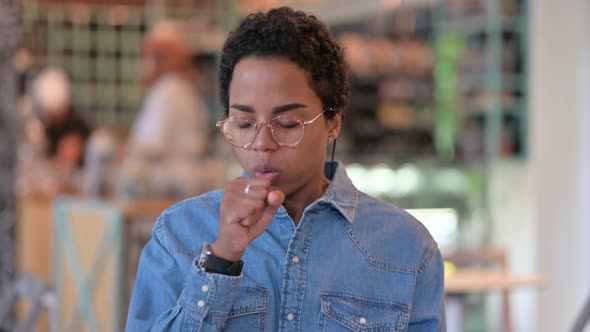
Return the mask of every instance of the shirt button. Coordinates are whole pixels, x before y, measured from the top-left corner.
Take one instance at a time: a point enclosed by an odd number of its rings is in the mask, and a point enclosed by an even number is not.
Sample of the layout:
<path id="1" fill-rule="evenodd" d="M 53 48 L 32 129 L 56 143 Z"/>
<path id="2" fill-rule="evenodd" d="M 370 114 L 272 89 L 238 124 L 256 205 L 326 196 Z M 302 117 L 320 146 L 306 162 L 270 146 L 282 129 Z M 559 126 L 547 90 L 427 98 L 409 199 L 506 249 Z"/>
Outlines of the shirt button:
<path id="1" fill-rule="evenodd" d="M 287 317 L 288 320 L 291 321 L 294 319 L 294 315 L 292 314 L 288 314 Z"/>
<path id="2" fill-rule="evenodd" d="M 203 307 L 205 306 L 205 302 L 203 300 L 199 300 L 197 303 L 198 308 L 199 307 Z"/>
<path id="3" fill-rule="evenodd" d="M 204 285 L 201 287 L 201 291 L 205 293 L 207 293 L 209 291 L 209 287 L 208 285 Z"/>
<path id="4" fill-rule="evenodd" d="M 360 317 L 359 322 L 360 324 L 365 325 L 367 322 L 366 318 L 362 317 Z"/>
<path id="5" fill-rule="evenodd" d="M 296 264 L 299 263 L 300 259 L 299 261 L 299 258 L 296 256 L 292 258 L 292 262 Z"/>

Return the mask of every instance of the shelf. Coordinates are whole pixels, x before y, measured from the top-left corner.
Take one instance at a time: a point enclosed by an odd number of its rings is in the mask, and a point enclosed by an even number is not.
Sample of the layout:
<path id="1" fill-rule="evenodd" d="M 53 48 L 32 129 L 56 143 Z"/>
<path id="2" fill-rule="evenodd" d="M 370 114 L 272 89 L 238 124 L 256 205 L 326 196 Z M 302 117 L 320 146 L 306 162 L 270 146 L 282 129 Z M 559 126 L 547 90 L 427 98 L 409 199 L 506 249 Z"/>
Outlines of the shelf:
<path id="1" fill-rule="evenodd" d="M 514 143 L 519 147 L 513 151 L 519 158 L 526 150 L 527 104 L 527 61 L 526 57 L 527 23 L 526 9 L 528 0 L 508 0 L 498 1 L 476 0 L 467 2 L 444 0 L 439 3 L 437 30 L 441 43 L 436 45 L 444 70 L 442 79 L 436 82 L 439 111 L 439 118 L 443 119 L 438 130 L 437 143 L 442 154 L 449 158 L 455 158 L 457 138 L 464 134 L 481 138 L 481 161 L 485 166 L 495 158 L 505 158 L 506 136 L 505 130 L 509 130 Z M 452 13 L 454 17 L 446 16 L 445 13 Z"/>
<path id="2" fill-rule="evenodd" d="M 94 120 L 92 125 L 109 125 L 126 126 L 130 125 L 141 105 L 142 89 L 139 84 L 141 44 L 151 24 L 164 17 L 190 23 L 207 23 L 207 40 L 213 39 L 222 42 L 203 44 L 202 40 L 203 31 L 197 31 L 190 36 L 199 49 L 208 52 L 205 56 L 214 60 L 198 64 L 208 68 L 201 68 L 200 74 L 214 82 L 215 69 L 208 69 L 217 66 L 218 51 L 213 48 L 220 48 L 227 29 L 232 28 L 226 23 L 234 22 L 232 4 L 226 1 L 195 1 L 189 5 L 185 0 L 175 3 L 168 1 L 161 7 L 147 3 L 137 6 L 114 5 L 115 1 L 110 0 L 105 2 L 97 0 L 75 3 L 58 1 L 34 0 L 23 0 L 20 13 L 23 23 L 23 31 L 26 38 L 23 42 L 23 47 L 29 48 L 33 57 L 32 65 L 22 73 L 24 80 L 28 80 L 38 69 L 49 65 L 63 68 L 70 76 L 73 90 L 72 107 L 83 116 Z M 213 105 L 214 94 L 205 95 L 207 104 Z M 195 54 L 195 62 L 203 60 L 197 59 L 200 54 Z"/>
<path id="3" fill-rule="evenodd" d="M 523 26 L 523 19 L 520 17 L 509 17 L 495 18 L 484 15 L 479 15 L 475 16 L 465 17 L 444 22 L 437 24 L 436 26 L 439 31 L 453 31 L 465 36 L 489 33 L 494 32 L 511 32 L 520 33 L 527 28 Z M 494 21 L 488 26 L 487 24 L 490 19 Z"/>
<path id="4" fill-rule="evenodd" d="M 505 73 L 497 74 L 484 71 L 483 72 L 471 73 L 468 74 L 462 73 L 457 76 L 460 83 L 460 92 L 474 92 L 484 90 L 489 86 L 490 77 L 497 75 L 499 76 L 502 92 L 522 92 L 524 88 L 524 80 L 527 80 L 522 74 L 516 73 Z"/>
<path id="5" fill-rule="evenodd" d="M 468 118 L 483 118 L 487 116 L 490 116 L 498 114 L 505 118 L 511 117 L 518 118 L 523 116 L 522 112 L 514 110 L 515 109 L 505 109 L 500 112 L 491 112 L 479 109 L 469 109 L 471 110 L 461 112 L 461 116 Z M 494 113 L 496 114 L 491 114 Z"/>

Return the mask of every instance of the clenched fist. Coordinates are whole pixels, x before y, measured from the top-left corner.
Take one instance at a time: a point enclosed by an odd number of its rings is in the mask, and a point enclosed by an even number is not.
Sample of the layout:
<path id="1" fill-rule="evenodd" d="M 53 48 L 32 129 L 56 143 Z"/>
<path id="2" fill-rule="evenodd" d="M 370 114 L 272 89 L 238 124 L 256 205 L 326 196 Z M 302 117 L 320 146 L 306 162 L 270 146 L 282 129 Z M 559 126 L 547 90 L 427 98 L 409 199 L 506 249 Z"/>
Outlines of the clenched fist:
<path id="1" fill-rule="evenodd" d="M 239 261 L 249 244 L 266 230 L 277 210 L 286 198 L 281 191 L 271 189 L 269 179 L 246 178 L 240 177 L 230 182 L 225 186 L 224 195 L 220 208 L 219 229 L 218 237 L 211 247 L 212 253 L 216 256 L 235 262 Z"/>

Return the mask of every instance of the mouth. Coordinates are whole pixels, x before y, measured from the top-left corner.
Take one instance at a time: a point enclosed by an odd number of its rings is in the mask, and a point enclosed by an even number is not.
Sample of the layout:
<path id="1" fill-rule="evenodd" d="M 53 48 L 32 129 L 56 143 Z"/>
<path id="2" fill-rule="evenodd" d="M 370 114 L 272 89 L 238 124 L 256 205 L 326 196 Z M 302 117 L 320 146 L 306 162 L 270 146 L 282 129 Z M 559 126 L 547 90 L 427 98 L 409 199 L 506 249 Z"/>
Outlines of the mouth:
<path id="1" fill-rule="evenodd" d="M 265 165 L 261 165 L 254 168 L 255 176 L 256 178 L 267 179 L 272 181 L 278 177 L 280 173 L 278 169 Z"/>

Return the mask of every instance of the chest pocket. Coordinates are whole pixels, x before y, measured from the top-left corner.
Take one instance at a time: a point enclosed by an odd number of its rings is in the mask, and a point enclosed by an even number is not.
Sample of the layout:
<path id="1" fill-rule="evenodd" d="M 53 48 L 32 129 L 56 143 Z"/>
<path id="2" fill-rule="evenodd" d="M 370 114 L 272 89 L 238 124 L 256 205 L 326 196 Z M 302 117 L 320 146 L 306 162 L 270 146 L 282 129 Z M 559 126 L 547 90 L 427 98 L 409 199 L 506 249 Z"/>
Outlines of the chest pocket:
<path id="1" fill-rule="evenodd" d="M 265 331 L 265 322 L 268 309 L 268 291 L 264 288 L 254 285 L 242 285 L 239 290 L 237 297 L 225 323 L 224 331 Z"/>
<path id="2" fill-rule="evenodd" d="M 318 331 L 330 332 L 335 331 L 366 331 L 377 332 L 392 331 L 394 332 L 407 330 L 409 318 L 409 310 L 407 306 L 395 303 L 379 300 L 369 299 L 353 295 L 338 293 L 322 293 L 321 298 L 321 310 Z"/>

